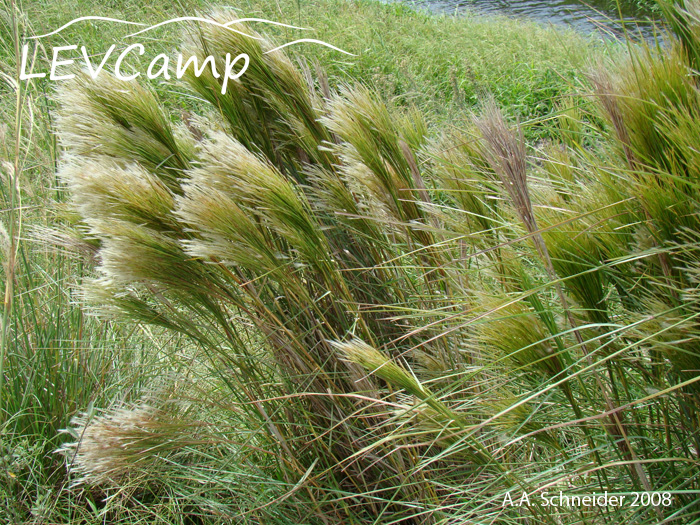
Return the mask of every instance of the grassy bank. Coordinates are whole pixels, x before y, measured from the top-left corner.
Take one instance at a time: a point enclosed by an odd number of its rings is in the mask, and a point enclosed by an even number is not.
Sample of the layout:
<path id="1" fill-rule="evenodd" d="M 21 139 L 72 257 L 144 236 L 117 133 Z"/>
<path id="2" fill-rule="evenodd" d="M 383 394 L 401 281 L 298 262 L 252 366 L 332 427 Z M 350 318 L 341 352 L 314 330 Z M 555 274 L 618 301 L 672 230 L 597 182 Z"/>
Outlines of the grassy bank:
<path id="1" fill-rule="evenodd" d="M 154 85 L 154 91 L 107 77 L 64 84 L 56 100 L 48 101 L 49 83 L 13 84 L 18 33 L 45 33 L 80 15 L 93 14 L 153 23 L 204 7 L 200 4 L 34 2 L 3 18 L 3 98 L 2 273 L 5 289 L 2 332 L 0 497 L 5 521 L 22 523 L 477 523 L 686 523 L 698 517 L 698 264 L 697 45 L 694 29 L 662 55 L 641 51 L 632 59 L 582 69 L 605 54 L 574 35 L 515 22 L 431 17 L 394 5 L 321 1 L 239 4 L 246 14 L 315 28 L 314 35 L 274 32 L 281 41 L 313 35 L 359 55 L 343 58 L 321 47 L 298 47 L 299 54 L 322 65 L 306 78 L 285 54 L 261 54 L 267 45 L 208 27 L 190 37 L 189 50 L 246 50 L 256 65 L 224 96 L 211 75 Z M 580 496 L 608 491 L 629 498 L 629 505 L 571 509 L 544 504 L 541 494 L 561 491 Z M 99 51 L 125 33 L 114 25 L 85 23 L 50 43 L 80 43 Z M 173 26 L 149 39 L 147 57 L 180 48 L 181 35 Z M 653 504 L 631 506 L 635 492 L 658 492 Z M 504 504 L 526 492 L 533 502 L 523 508 Z M 679 29 L 698 22 L 679 13 Z"/>
<path id="2" fill-rule="evenodd" d="M 505 19 L 482 20 L 478 18 L 437 17 L 415 12 L 399 3 L 388 5 L 370 1 L 262 1 L 238 3 L 235 7 L 247 16 L 265 18 L 311 29 L 314 31 L 278 30 L 271 26 L 257 27 L 282 41 L 315 37 L 358 55 L 349 57 L 313 44 L 295 46 L 291 52 L 323 64 L 334 82 L 362 80 L 371 83 L 385 95 L 394 98 L 401 104 L 414 104 L 426 108 L 426 113 L 441 118 L 462 114 L 485 93 L 492 93 L 500 103 L 525 120 L 549 114 L 554 100 L 576 82 L 576 73 L 593 54 L 600 54 L 602 49 L 593 50 L 583 37 L 571 31 L 554 31 L 534 24 Z M 190 15 L 208 10 L 203 2 L 191 1 L 165 6 L 156 2 L 143 4 L 127 2 L 95 3 L 71 0 L 60 4 L 38 1 L 23 6 L 35 34 L 48 32 L 85 13 L 99 13 L 103 16 L 154 23 L 176 16 Z M 61 41 L 80 41 L 96 53 L 103 53 L 108 43 L 117 42 L 126 32 L 123 26 L 102 22 L 83 24 L 61 34 Z M 159 52 L 174 50 L 180 37 L 180 28 L 171 25 L 168 30 L 152 33 L 143 42 L 149 43 L 143 63 Z M 47 41 L 57 46 L 56 39 Z"/>

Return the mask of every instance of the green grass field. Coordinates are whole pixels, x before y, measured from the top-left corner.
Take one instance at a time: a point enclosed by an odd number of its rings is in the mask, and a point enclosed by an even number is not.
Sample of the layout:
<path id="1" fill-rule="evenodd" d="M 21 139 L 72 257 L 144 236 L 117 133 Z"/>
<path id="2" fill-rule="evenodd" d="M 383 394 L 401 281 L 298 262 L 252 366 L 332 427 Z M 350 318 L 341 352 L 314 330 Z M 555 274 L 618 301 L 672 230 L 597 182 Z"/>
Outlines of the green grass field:
<path id="1" fill-rule="evenodd" d="M 320 2 L 255 2 L 236 4 L 236 9 L 250 17 L 260 17 L 314 30 L 301 31 L 265 26 L 271 37 L 286 41 L 297 38 L 314 38 L 327 41 L 358 56 L 349 57 L 313 44 L 303 44 L 294 48 L 295 52 L 310 61 L 319 60 L 335 82 L 362 81 L 371 83 L 386 96 L 396 99 L 399 103 L 425 106 L 428 114 L 442 117 L 462 113 L 473 106 L 483 93 L 488 92 L 511 111 L 525 119 L 540 118 L 550 113 L 553 100 L 577 83 L 577 74 L 591 57 L 604 53 L 602 47 L 595 48 L 574 32 L 548 30 L 536 25 L 505 19 L 488 20 L 430 16 L 412 11 L 400 4 L 385 5 L 375 2 L 324 1 Z M 197 1 L 178 2 L 166 7 L 158 3 L 112 2 L 94 4 L 84 1 L 58 3 L 37 1 L 24 6 L 28 32 L 39 34 L 53 30 L 76 17 L 98 12 L 103 16 L 155 23 L 177 16 L 191 16 L 211 9 Z M 82 41 L 91 52 L 103 53 L 110 44 L 118 42 L 128 32 L 122 25 L 99 22 L 76 25 L 46 43 L 54 45 L 64 42 Z M 144 38 L 147 50 L 144 62 L 159 52 L 174 49 L 182 28 L 175 25 Z M 172 85 L 161 87 L 164 91 L 175 89 Z"/>

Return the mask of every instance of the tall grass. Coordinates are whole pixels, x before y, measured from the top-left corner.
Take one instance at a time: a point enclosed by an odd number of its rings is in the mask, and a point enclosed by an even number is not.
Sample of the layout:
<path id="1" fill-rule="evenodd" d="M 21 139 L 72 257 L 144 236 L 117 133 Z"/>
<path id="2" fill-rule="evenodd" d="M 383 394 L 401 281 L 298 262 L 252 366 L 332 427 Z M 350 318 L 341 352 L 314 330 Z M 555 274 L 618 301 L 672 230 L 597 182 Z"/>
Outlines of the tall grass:
<path id="1" fill-rule="evenodd" d="M 94 81 L 82 75 L 61 93 L 58 129 L 64 151 L 58 171 L 80 216 L 74 228 L 98 244 L 96 275 L 81 286 L 87 302 L 104 314 L 161 327 L 193 340 L 201 350 L 195 370 L 209 378 L 206 385 L 175 379 L 157 403 L 144 401 L 75 423 L 76 442 L 63 448 L 81 484 L 102 488 L 112 504 L 137 509 L 146 500 L 157 515 L 161 504 L 180 505 L 185 514 L 240 522 L 335 523 L 510 523 L 539 520 L 549 523 L 690 522 L 698 516 L 698 287 L 696 146 L 699 84 L 688 49 L 694 19 L 678 16 L 687 31 L 667 49 L 636 48 L 626 64 L 597 65 L 589 75 L 595 115 L 569 103 L 558 118 L 560 140 L 539 151 L 529 148 L 517 123 L 509 122 L 490 100 L 465 130 L 431 137 L 422 114 L 393 107 L 366 86 L 346 85 L 331 89 L 323 72 L 300 69 L 282 52 L 265 53 L 272 44 L 209 26 L 197 28 L 185 47 L 198 53 L 247 52 L 252 67 L 226 95 L 214 76 L 187 77 L 190 89 L 210 104 L 205 115 L 174 124 L 151 89 L 109 77 Z M 561 491 L 572 496 L 608 492 L 627 496 L 626 505 L 570 508 L 544 505 L 541 494 Z M 632 506 L 635 491 L 664 493 L 650 505 Z M 529 506 L 504 506 L 507 493 L 519 500 L 524 491 L 532 497 Z"/>
<path id="2" fill-rule="evenodd" d="M 57 96 L 61 159 L 43 158 L 59 164 L 60 191 L 70 195 L 70 212 L 59 205 L 61 229 L 34 233 L 51 242 L 39 249 L 18 233 L 24 214 L 21 180 L 34 172 L 24 159 L 40 157 L 51 145 L 29 141 L 26 127 L 41 98 L 23 83 L 16 90 L 12 182 L 3 186 L 8 232 L 4 276 L 13 302 L 5 304 L 2 405 L 3 487 L 9 520 L 195 523 L 594 523 L 692 523 L 700 513 L 698 351 L 697 153 L 698 79 L 693 60 L 696 2 L 669 5 L 680 39 L 669 38 L 669 49 L 634 48 L 626 62 L 591 65 L 582 93 L 560 102 L 547 145 L 530 146 L 519 123 L 506 117 L 491 97 L 461 129 L 432 130 L 422 112 L 395 105 L 364 84 L 332 83 L 322 69 L 296 63 L 265 38 L 255 40 L 208 25 L 193 26 L 182 44 L 188 54 L 250 54 L 250 70 L 222 96 L 220 80 L 208 75 L 184 78 L 198 106 L 180 123 L 152 88 L 102 74 L 96 81 L 81 74 Z M 615 493 L 628 498 L 621 506 L 568 508 L 543 504 L 542 493 L 572 495 Z M 661 492 L 651 505 L 632 506 L 635 492 Z M 85 315 L 74 303 L 77 294 L 105 323 Z M 142 337 L 121 338 L 123 331 L 139 327 Z M 507 496 L 519 502 L 525 492 L 531 503 L 510 507 Z"/>
<path id="3" fill-rule="evenodd" d="M 141 384 L 148 381 L 151 363 L 157 360 L 160 374 L 165 361 L 157 337 L 129 337 L 135 329 L 104 322 L 85 314 L 78 302 L 76 292 L 95 253 L 94 247 L 76 237 L 71 239 L 60 229 L 70 212 L 65 206 L 64 191 L 58 187 L 54 172 L 58 158 L 50 111 L 44 92 L 39 86 L 17 81 L 19 49 L 23 35 L 32 31 L 28 21 L 14 3 L 8 3 L 0 22 L 2 55 L 12 59 L 3 63 L 1 70 L 3 102 L 0 106 L 2 142 L 0 153 L 0 278 L 3 299 L 0 350 L 0 519 L 4 523 L 46 522 L 60 516 L 68 521 L 96 515 L 89 506 L 101 506 L 99 494 L 67 490 L 70 483 L 65 461 L 54 452 L 62 444 L 76 438 L 63 432 L 79 412 L 128 401 L 142 390 Z M 70 246 L 70 250 L 56 249 L 45 244 L 49 237 Z M 140 370 L 141 375 L 134 378 L 134 369 Z"/>

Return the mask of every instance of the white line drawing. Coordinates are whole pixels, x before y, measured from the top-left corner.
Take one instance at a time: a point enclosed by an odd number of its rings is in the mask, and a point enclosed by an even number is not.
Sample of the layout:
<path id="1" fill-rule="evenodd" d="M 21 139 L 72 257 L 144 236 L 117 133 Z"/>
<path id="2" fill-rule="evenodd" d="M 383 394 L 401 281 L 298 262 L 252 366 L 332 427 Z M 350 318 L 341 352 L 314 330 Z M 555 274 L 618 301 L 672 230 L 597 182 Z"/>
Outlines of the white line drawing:
<path id="1" fill-rule="evenodd" d="M 27 37 L 30 39 L 38 39 L 53 35 L 58 33 L 70 26 L 78 22 L 88 20 L 96 20 L 116 22 L 125 24 L 134 25 L 145 26 L 146 24 L 136 22 L 132 22 L 113 18 L 97 16 L 86 16 L 77 18 L 65 24 L 59 28 L 51 32 L 44 34 L 35 36 Z"/>
<path id="2" fill-rule="evenodd" d="M 275 48 L 265 52 L 265 54 L 271 53 L 275 51 L 280 50 L 286 47 L 300 43 L 304 43 L 305 42 L 319 44 L 348 55 L 353 56 L 358 56 L 354 54 L 346 51 L 323 41 L 309 38 L 310 39 L 300 39 L 290 42 L 286 43 Z"/>
<path id="3" fill-rule="evenodd" d="M 164 21 L 154 25 L 146 27 L 136 32 L 126 35 L 126 38 L 135 36 L 144 33 L 161 26 L 173 23 L 185 21 L 193 21 L 211 24 L 234 32 L 241 35 L 258 40 L 262 40 L 262 37 L 257 37 L 232 28 L 231 26 L 236 24 L 248 22 L 259 22 L 292 29 L 303 30 L 308 30 L 311 28 L 304 28 L 260 18 L 243 18 L 224 23 L 217 22 L 213 20 L 205 18 L 192 16 L 179 17 Z M 96 20 L 114 22 L 130 25 L 146 26 L 146 24 L 113 18 L 97 16 L 83 16 L 75 19 L 65 24 L 59 28 L 51 32 L 45 34 L 29 37 L 29 39 L 39 39 L 59 33 L 65 29 L 78 22 L 89 20 Z M 265 55 L 299 43 L 310 43 L 319 44 L 350 56 L 356 56 L 356 55 L 325 42 L 317 39 L 305 38 L 283 44 L 271 50 L 265 52 Z"/>

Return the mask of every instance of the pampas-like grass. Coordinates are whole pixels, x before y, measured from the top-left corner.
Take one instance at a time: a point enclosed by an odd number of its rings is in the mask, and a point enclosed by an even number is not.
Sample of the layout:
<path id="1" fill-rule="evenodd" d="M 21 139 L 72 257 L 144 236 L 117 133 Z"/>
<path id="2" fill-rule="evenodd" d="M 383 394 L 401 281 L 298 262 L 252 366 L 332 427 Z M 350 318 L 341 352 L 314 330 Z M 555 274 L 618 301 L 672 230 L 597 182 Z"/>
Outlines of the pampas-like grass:
<path id="1" fill-rule="evenodd" d="M 72 109 L 59 113 L 58 124 L 62 130 L 61 140 L 75 156 L 85 159 L 104 155 L 127 162 L 137 161 L 156 176 L 172 191 L 177 192 L 183 171 L 189 167 L 194 154 L 194 140 L 184 128 L 174 128 L 162 109 L 154 93 L 136 83 L 118 80 L 114 75 L 100 75 L 97 80 L 90 79 L 86 73 L 80 73 L 70 82 L 71 86 L 66 88 L 60 97 L 61 107 Z"/>
<path id="2" fill-rule="evenodd" d="M 480 323 L 477 329 L 477 336 L 482 347 L 495 354 L 493 358 L 500 360 L 511 360 L 516 366 L 531 370 L 536 370 L 550 377 L 558 376 L 562 371 L 564 367 L 561 356 L 558 355 L 555 342 L 548 339 L 546 328 L 533 312 L 528 309 L 524 304 L 517 302 L 503 301 L 501 306 L 491 299 L 491 303 L 483 301 L 484 306 L 490 306 L 490 319 L 486 322 Z"/>
<path id="3" fill-rule="evenodd" d="M 309 87 L 306 77 L 282 51 L 274 51 L 271 42 L 249 27 L 236 24 L 240 31 L 234 32 L 220 27 L 204 24 L 193 29 L 185 44 L 186 49 L 202 63 L 206 55 L 215 56 L 218 72 L 223 70 L 225 53 L 246 53 L 250 59 L 249 66 L 244 76 L 230 86 L 225 95 L 221 95 L 221 79 L 215 79 L 208 68 L 203 75 L 197 76 L 189 68 L 185 78 L 194 89 L 214 106 L 229 125 L 228 131 L 248 149 L 261 152 L 281 170 L 302 177 L 298 160 L 299 153 L 304 159 L 330 168 L 336 160 L 327 149 L 320 146 L 333 141 L 327 129 L 319 123 L 323 106 L 322 97 Z M 223 23 L 234 21 L 230 12 L 217 12 L 212 15 Z"/>
<path id="4" fill-rule="evenodd" d="M 97 216 L 126 221 L 162 232 L 175 233 L 180 229 L 178 222 L 173 219 L 174 195 L 159 178 L 137 164 L 121 166 L 109 158 L 104 158 L 91 160 L 71 159 L 65 158 L 62 176 L 70 192 L 75 198 L 74 206 L 83 217 Z"/>
<path id="5" fill-rule="evenodd" d="M 166 467 L 168 455 L 197 443 L 197 424 L 182 419 L 182 415 L 166 403 L 158 406 L 144 402 L 135 405 L 113 409 L 107 413 L 95 416 L 81 415 L 73 418 L 71 433 L 79 439 L 64 446 L 58 451 L 64 456 L 75 483 L 116 487 L 132 484 L 158 483 L 158 471 Z"/>
<path id="6" fill-rule="evenodd" d="M 381 202 L 392 219 L 411 225 L 427 222 L 427 214 L 420 204 L 428 199 L 423 180 L 415 162 L 414 151 L 424 143 L 425 123 L 419 115 L 413 114 L 397 121 L 374 93 L 363 87 L 342 90 L 337 97 L 330 102 L 328 116 L 322 120 L 344 143 L 340 149 L 345 163 L 351 168 L 347 173 L 358 180 L 357 184 L 372 191 L 374 197 Z M 433 243 L 432 238 L 424 229 L 411 229 L 416 238 L 426 245 Z"/>
<path id="7" fill-rule="evenodd" d="M 504 493 L 567 485 L 572 492 L 634 491 L 687 485 L 674 497 L 690 509 L 686 491 L 698 487 L 695 455 L 685 443 L 697 441 L 696 331 L 698 272 L 696 154 L 697 83 L 680 51 L 665 59 L 649 54 L 618 72 L 600 70 L 591 77 L 601 113 L 613 130 L 589 151 L 585 112 L 572 102 L 562 105 L 558 139 L 546 151 L 544 165 L 529 157 L 521 126 L 510 124 L 491 100 L 465 133 L 446 130 L 438 141 L 429 139 L 427 125 L 418 111 L 393 108 L 366 86 L 334 86 L 325 75 L 295 63 L 252 29 L 236 24 L 248 37 L 212 26 L 194 26 L 184 46 L 194 55 L 249 53 L 251 68 L 222 95 L 219 80 L 207 73 L 185 79 L 209 106 L 213 122 L 189 114 L 182 125 L 172 124 L 153 93 L 137 85 L 78 77 L 65 91 L 59 132 L 66 150 L 59 172 L 82 219 L 78 226 L 96 247 L 97 276 L 85 284 L 84 296 L 103 312 L 184 334 L 202 348 L 197 357 L 211 376 L 210 394 L 251 458 L 266 472 L 265 483 L 293 488 L 273 501 L 308 511 L 313 523 L 457 523 L 494 521 L 494 504 L 503 523 L 532 519 L 568 524 L 571 514 L 555 507 L 503 508 Z M 181 446 L 184 430 L 152 406 L 115 409 L 81 424 L 82 444 L 70 445 L 79 477 L 99 483 L 126 484 L 135 468 L 167 470 L 168 445 Z M 602 522 L 629 517 L 629 509 L 612 509 Z M 644 99 L 649 88 L 659 100 Z M 653 520 L 668 511 L 656 508 Z"/>

